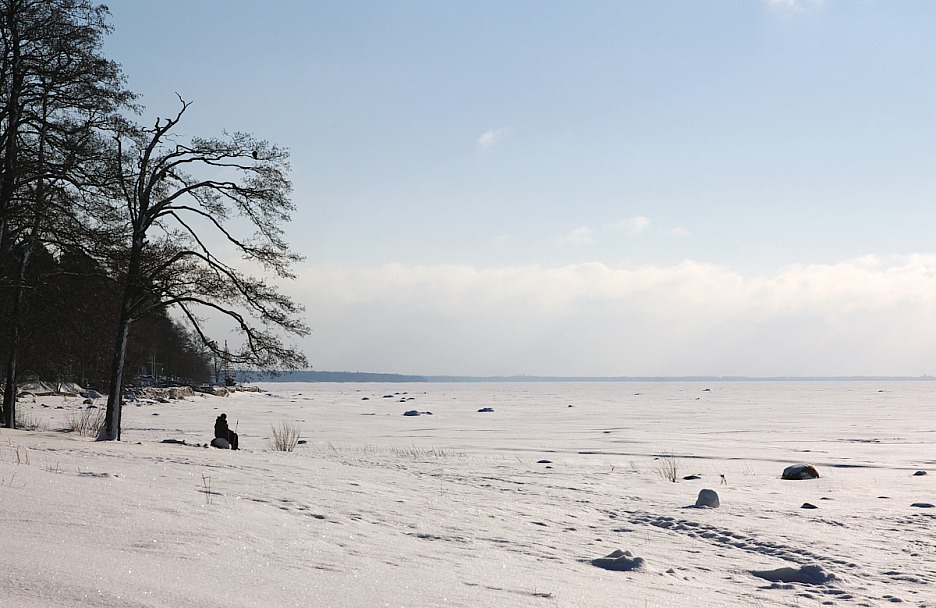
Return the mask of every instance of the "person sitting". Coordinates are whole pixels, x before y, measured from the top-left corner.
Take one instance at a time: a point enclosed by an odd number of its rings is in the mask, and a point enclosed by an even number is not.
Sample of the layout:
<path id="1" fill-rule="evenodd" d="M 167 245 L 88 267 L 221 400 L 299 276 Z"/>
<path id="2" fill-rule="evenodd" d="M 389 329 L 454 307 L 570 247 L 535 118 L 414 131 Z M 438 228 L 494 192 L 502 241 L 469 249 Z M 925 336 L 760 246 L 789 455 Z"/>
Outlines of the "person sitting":
<path id="1" fill-rule="evenodd" d="M 229 441 L 230 449 L 237 450 L 238 449 L 238 434 L 230 430 L 227 423 L 226 414 L 223 413 L 217 417 L 215 424 L 215 437 Z"/>

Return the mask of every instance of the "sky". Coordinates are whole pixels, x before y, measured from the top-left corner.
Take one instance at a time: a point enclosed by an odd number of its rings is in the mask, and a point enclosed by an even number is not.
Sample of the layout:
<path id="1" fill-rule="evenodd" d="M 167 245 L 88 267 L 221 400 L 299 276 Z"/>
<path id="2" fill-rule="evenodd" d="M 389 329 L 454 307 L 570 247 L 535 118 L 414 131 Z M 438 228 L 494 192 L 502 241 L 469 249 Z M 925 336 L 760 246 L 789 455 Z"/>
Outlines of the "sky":
<path id="1" fill-rule="evenodd" d="M 298 342 L 315 369 L 461 375 L 780 375 L 936 375 L 936 37 L 936 3 L 920 0 L 490 1 L 368 1 L 110 0 L 112 32 L 103 52 L 123 66 L 130 88 L 141 95 L 144 123 L 178 111 L 177 94 L 191 103 L 179 133 L 207 137 L 225 131 L 247 131 L 290 149 L 295 209 L 286 237 L 304 258 L 282 290 L 303 304 L 311 334 Z"/>

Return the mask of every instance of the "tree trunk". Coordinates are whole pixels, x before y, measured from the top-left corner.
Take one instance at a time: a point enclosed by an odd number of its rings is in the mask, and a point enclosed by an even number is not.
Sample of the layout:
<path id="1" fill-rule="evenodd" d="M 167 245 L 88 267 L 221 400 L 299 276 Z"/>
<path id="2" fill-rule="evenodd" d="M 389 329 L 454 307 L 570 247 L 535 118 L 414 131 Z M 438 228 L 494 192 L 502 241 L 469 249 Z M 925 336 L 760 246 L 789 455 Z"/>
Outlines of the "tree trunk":
<path id="1" fill-rule="evenodd" d="M 11 318 L 11 333 L 8 346 L 9 350 L 4 388 L 3 403 L 3 423 L 6 428 L 15 428 L 16 422 L 16 383 L 18 355 L 22 339 L 22 325 L 21 320 L 25 297 L 26 272 L 31 251 L 34 244 L 32 239 L 25 246 L 20 260 Z"/>
<path id="2" fill-rule="evenodd" d="M 99 431 L 98 440 L 109 441 L 120 440 L 122 404 L 122 386 L 126 360 L 126 351 L 130 326 L 130 321 L 126 302 L 121 313 L 112 366 L 110 383 L 104 423 Z"/>
<path id="3" fill-rule="evenodd" d="M 142 271 L 141 264 L 144 239 L 139 229 L 133 239 L 117 331 L 117 336 L 113 358 L 105 419 L 98 435 L 98 440 L 119 441 L 121 432 L 122 394 L 123 378 L 126 365 L 126 353 L 130 327 L 134 318 L 134 309 L 140 300 L 141 292 L 140 284 Z"/>

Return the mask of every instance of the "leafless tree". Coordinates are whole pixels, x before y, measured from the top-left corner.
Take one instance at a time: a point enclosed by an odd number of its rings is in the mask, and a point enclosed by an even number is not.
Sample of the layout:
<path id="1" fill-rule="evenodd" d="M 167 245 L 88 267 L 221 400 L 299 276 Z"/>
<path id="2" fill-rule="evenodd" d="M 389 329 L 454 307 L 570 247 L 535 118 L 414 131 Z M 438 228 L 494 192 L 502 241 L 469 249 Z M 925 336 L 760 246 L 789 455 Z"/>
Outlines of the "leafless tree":
<path id="1" fill-rule="evenodd" d="M 0 289 L 0 301 L 6 309 L 5 370 L 3 417 L 6 426 L 15 426 L 15 394 L 27 271 L 33 253 L 39 246 L 80 248 L 95 242 L 90 236 L 103 213 L 101 193 L 106 174 L 100 161 L 110 140 L 102 136 L 102 127 L 112 124 L 118 111 L 132 107 L 133 95 L 124 89 L 120 67 L 100 54 L 103 37 L 109 30 L 106 7 L 87 0 L 0 0 Z"/>
<path id="2" fill-rule="evenodd" d="M 125 130 L 117 136 L 115 162 L 120 166 L 120 197 L 125 215 L 125 241 L 114 270 L 124 288 L 116 340 L 105 422 L 98 439 L 119 441 L 121 403 L 128 333 L 131 323 L 156 308 L 173 308 L 187 321 L 206 346 L 219 355 L 223 348 L 209 336 L 204 324 L 205 315 L 228 319 L 242 336 L 243 346 L 226 355 L 231 363 L 262 369 L 296 369 L 306 366 L 305 356 L 296 348 L 283 343 L 284 336 L 303 336 L 309 331 L 301 317 L 302 309 L 268 280 L 248 273 L 255 268 L 274 280 L 294 278 L 290 267 L 300 259 L 285 242 L 282 228 L 293 210 L 287 151 L 243 133 L 226 134 L 221 138 L 181 140 L 173 133 L 190 104 L 181 100 L 181 108 L 174 117 L 157 119 L 152 127 Z M 221 248 L 232 249 L 240 256 L 235 261 L 214 253 Z"/>

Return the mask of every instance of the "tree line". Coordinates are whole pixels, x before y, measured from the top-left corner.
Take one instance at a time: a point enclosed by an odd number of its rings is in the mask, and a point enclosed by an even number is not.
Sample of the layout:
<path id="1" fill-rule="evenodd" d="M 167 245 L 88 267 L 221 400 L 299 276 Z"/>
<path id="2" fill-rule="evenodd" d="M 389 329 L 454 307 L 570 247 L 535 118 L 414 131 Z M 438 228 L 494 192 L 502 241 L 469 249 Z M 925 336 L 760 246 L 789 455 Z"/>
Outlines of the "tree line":
<path id="1" fill-rule="evenodd" d="M 215 137 L 181 138 L 175 131 L 191 103 L 181 98 L 171 113 L 142 125 L 137 121 L 144 111 L 118 64 L 102 55 L 103 38 L 110 32 L 107 8 L 90 0 L 0 0 L 0 325 L 0 359 L 3 375 L 2 423 L 10 429 L 16 425 L 16 383 L 26 374 L 106 386 L 107 410 L 99 440 L 120 439 L 121 397 L 126 378 L 149 361 L 151 372 L 197 379 L 208 376 L 212 361 L 222 356 L 226 364 L 261 369 L 301 369 L 307 365 L 302 352 L 284 340 L 308 334 L 300 306 L 278 291 L 275 281 L 294 278 L 291 268 L 300 259 L 284 239 L 283 229 L 293 210 L 287 150 L 251 135 L 235 131 Z M 224 319 L 241 340 L 232 351 L 208 332 L 207 319 Z"/>

